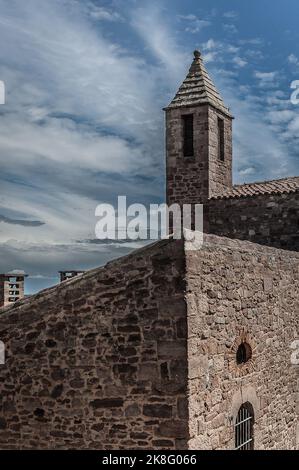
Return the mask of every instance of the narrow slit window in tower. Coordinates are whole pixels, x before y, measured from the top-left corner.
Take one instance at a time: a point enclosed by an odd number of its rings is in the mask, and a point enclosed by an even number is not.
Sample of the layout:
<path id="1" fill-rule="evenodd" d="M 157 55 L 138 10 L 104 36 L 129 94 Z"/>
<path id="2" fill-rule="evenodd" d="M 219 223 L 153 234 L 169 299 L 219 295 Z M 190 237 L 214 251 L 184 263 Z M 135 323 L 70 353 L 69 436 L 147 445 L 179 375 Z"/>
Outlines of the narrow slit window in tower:
<path id="1" fill-rule="evenodd" d="M 219 160 L 224 161 L 224 120 L 220 118 L 218 118 L 218 156 Z"/>
<path id="2" fill-rule="evenodd" d="M 193 157 L 194 155 L 193 140 L 193 116 L 194 115 L 190 114 L 188 115 L 184 115 L 183 118 L 183 128 L 184 148 L 184 156 L 187 157 Z"/>

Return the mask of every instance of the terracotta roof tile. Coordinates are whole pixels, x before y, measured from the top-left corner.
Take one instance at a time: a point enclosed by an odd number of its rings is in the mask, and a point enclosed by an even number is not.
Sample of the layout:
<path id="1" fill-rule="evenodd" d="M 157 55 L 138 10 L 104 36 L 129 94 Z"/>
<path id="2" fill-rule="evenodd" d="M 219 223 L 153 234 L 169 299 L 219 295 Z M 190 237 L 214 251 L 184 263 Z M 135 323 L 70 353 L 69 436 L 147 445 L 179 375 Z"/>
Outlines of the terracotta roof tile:
<path id="1" fill-rule="evenodd" d="M 212 197 L 211 199 L 224 199 L 235 198 L 248 197 L 266 194 L 276 194 L 291 193 L 299 191 L 299 177 L 291 177 L 287 178 L 269 181 L 238 185 L 233 186 L 232 188 L 227 190 L 219 196 Z"/>

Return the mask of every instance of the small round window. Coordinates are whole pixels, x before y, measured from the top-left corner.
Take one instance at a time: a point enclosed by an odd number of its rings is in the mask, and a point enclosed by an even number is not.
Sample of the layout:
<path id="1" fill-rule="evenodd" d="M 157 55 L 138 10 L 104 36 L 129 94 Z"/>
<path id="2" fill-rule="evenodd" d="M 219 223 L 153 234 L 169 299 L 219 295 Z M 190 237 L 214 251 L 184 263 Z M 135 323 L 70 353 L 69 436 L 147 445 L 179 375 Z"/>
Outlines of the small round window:
<path id="1" fill-rule="evenodd" d="M 237 364 L 243 364 L 250 360 L 252 356 L 252 351 L 251 347 L 248 343 L 244 342 L 242 342 L 239 346 L 237 350 L 236 357 Z"/>

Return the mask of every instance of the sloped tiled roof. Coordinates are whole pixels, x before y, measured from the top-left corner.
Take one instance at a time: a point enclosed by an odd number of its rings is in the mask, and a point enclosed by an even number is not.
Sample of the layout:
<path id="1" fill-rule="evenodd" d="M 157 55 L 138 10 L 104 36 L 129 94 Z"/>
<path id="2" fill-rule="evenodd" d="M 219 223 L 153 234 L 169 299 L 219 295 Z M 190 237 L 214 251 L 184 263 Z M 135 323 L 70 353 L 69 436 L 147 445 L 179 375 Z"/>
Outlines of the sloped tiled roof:
<path id="1" fill-rule="evenodd" d="M 171 103 L 165 109 L 199 105 L 200 104 L 210 104 L 217 109 L 230 116 L 229 110 L 225 105 L 220 95 L 208 74 L 203 63 L 200 52 L 198 51 L 194 51 L 194 59 L 187 75 Z"/>
<path id="2" fill-rule="evenodd" d="M 236 185 L 229 189 L 223 192 L 221 195 L 210 198 L 212 199 L 220 199 L 237 198 L 254 196 L 266 194 L 276 194 L 291 193 L 299 191 L 299 176 L 297 177 L 293 177 L 269 181 L 253 183 L 249 184 Z"/>

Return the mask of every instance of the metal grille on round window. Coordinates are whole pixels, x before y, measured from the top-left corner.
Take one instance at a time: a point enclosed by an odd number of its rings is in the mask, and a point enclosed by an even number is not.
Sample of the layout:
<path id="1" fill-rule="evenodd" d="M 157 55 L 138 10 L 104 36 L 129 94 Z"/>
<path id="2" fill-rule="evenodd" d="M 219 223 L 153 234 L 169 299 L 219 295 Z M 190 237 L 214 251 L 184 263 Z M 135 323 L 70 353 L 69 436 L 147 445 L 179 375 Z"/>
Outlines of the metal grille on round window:
<path id="1" fill-rule="evenodd" d="M 245 402 L 239 409 L 235 425 L 235 450 L 253 450 L 254 448 L 253 428 L 254 422 L 254 414 L 252 405 L 248 402 Z"/>

